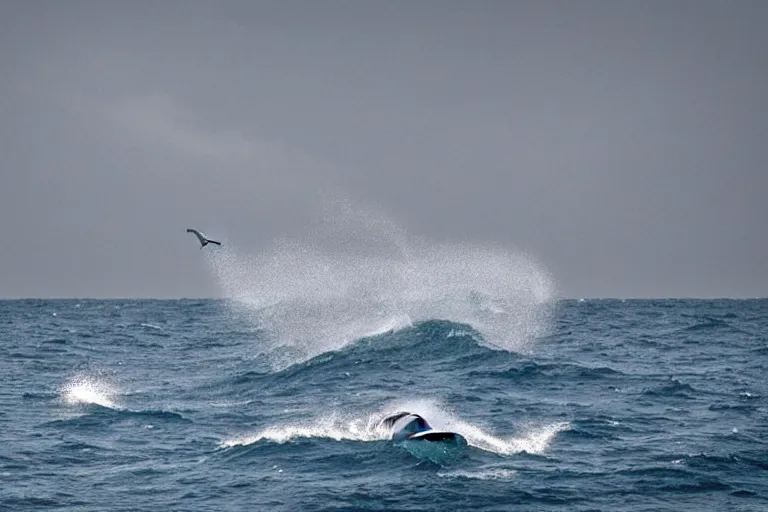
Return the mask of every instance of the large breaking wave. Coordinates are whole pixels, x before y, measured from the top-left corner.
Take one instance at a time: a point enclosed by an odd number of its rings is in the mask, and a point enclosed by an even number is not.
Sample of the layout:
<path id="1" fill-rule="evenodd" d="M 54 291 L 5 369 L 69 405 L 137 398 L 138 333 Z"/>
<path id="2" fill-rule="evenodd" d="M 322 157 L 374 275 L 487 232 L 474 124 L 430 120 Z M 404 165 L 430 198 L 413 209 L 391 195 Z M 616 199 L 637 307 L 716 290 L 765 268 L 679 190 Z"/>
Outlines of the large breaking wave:
<path id="1" fill-rule="evenodd" d="M 470 325 L 482 336 L 480 342 L 490 347 L 517 352 L 526 351 L 534 339 L 547 331 L 554 287 L 549 274 L 528 255 L 499 247 L 487 247 L 462 243 L 448 244 L 430 243 L 410 237 L 394 224 L 372 213 L 356 213 L 347 209 L 328 222 L 311 237 L 299 240 L 277 242 L 266 252 L 253 255 L 243 254 L 230 243 L 222 250 L 208 252 L 208 260 L 226 297 L 232 299 L 232 307 L 268 334 L 268 350 L 281 347 L 291 354 L 287 364 L 292 364 L 341 347 L 361 338 L 403 328 L 424 320 L 443 319 Z"/>

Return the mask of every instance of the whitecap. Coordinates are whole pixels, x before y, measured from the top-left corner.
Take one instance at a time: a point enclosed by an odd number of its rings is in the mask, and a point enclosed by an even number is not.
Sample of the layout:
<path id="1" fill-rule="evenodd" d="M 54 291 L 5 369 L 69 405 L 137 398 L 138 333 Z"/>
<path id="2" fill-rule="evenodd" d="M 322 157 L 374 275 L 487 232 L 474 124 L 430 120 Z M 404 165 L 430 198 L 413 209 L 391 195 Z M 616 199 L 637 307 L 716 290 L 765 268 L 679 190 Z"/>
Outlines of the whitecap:
<path id="1" fill-rule="evenodd" d="M 60 391 L 60 397 L 64 404 L 70 405 L 94 404 L 113 409 L 118 408 L 118 406 L 114 399 L 116 392 L 113 387 L 101 379 L 88 376 L 80 376 L 74 378 L 62 387 Z"/>

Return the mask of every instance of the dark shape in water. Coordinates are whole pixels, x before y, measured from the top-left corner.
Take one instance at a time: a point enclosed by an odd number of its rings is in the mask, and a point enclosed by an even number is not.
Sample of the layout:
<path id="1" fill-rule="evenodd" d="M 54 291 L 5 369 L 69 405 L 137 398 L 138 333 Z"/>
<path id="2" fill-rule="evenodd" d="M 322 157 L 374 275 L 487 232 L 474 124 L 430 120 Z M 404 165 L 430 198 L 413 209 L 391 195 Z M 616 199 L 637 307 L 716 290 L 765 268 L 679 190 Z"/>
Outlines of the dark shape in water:
<path id="1" fill-rule="evenodd" d="M 461 435 L 455 432 L 434 430 L 424 418 L 418 414 L 407 412 L 399 412 L 389 416 L 381 421 L 380 425 L 392 429 L 392 440 L 403 446 L 412 454 L 417 457 L 430 460 L 437 463 L 445 462 L 458 456 L 467 445 L 466 439 Z"/>

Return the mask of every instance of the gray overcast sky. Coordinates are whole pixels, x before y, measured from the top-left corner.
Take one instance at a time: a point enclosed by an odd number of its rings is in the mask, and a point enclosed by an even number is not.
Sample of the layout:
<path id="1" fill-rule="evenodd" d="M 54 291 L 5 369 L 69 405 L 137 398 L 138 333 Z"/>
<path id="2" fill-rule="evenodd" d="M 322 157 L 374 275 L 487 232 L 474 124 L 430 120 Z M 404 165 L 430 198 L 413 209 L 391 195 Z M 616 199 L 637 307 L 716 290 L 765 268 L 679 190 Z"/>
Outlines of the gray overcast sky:
<path id="1" fill-rule="evenodd" d="M 241 252 L 258 254 L 280 237 L 299 237 L 319 214 L 318 197 L 336 193 L 363 207 L 381 210 L 414 237 L 501 245 L 529 253 L 552 273 L 560 294 L 569 297 L 767 296 L 768 282 L 768 1 L 723 1 L 379 1 L 234 2 L 152 1 L 6 1 L 0 3 L 0 217 L 4 233 L 0 254 L 0 297 L 128 297 L 216 296 L 221 292 L 211 274 L 202 273 L 201 254 L 184 228 L 197 227 L 234 244 Z"/>

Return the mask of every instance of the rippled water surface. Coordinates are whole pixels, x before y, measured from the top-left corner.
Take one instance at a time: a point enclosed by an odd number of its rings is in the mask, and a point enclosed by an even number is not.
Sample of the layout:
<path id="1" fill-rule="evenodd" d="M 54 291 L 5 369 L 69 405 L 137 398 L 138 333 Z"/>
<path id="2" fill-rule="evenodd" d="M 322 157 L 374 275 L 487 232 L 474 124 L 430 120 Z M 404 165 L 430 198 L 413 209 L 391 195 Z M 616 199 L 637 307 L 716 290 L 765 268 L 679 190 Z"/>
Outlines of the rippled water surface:
<path id="1" fill-rule="evenodd" d="M 366 325 L 352 322 L 347 310 L 288 303 L 283 309 L 217 300 L 30 300 L 0 301 L 0 510 L 459 510 L 768 510 L 768 300 L 611 300 L 563 301 L 552 304 L 543 315 L 525 311 L 523 320 L 492 320 L 516 307 L 472 296 L 468 300 L 487 315 L 464 316 L 466 306 L 422 307 L 403 316 L 393 307 L 365 317 Z M 435 427 L 461 433 L 470 445 L 458 455 L 440 463 L 391 442 L 378 423 L 389 411 L 418 411 Z M 516 343 L 498 343 L 506 329 L 522 332 Z"/>

